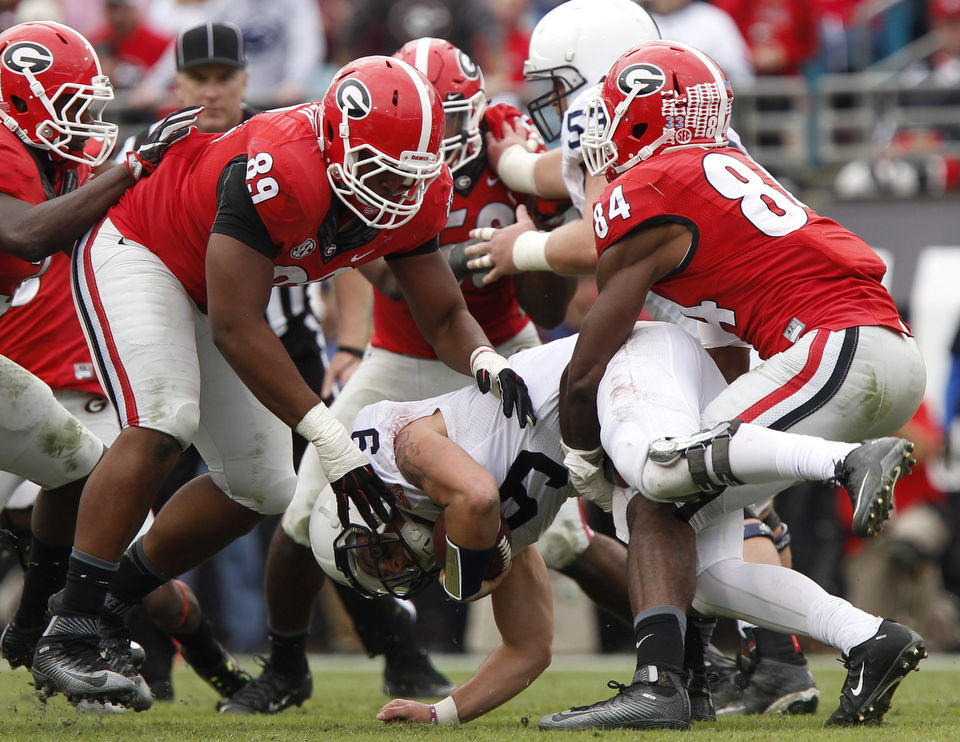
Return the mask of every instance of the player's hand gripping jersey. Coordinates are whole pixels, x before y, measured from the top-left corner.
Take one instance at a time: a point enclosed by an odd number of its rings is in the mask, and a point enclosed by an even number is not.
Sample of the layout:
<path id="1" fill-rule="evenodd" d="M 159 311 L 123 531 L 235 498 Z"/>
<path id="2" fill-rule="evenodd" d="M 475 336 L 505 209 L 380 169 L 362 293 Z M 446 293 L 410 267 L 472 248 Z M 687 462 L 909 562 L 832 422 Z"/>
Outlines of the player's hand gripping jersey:
<path id="1" fill-rule="evenodd" d="M 275 285 L 313 282 L 391 253 L 436 249 L 436 238 L 446 219 L 451 183 L 447 167 L 428 189 L 419 212 L 404 226 L 387 230 L 373 228 L 353 219 L 348 229 L 339 229 L 351 214 L 332 193 L 318 145 L 318 105 L 314 103 L 259 114 L 223 135 L 196 134 L 171 147 L 154 175 L 127 193 L 108 215 L 121 232 L 155 252 L 184 285 L 196 304 L 206 306 L 204 259 L 210 232 L 226 233 L 268 256 L 275 263 Z"/>
<path id="2" fill-rule="evenodd" d="M 684 315 L 718 326 L 752 345 L 764 359 L 791 346 L 805 331 L 817 328 L 835 330 L 858 326 L 886 326 L 898 332 L 904 330 L 894 303 L 880 282 L 885 271 L 884 263 L 862 239 L 830 219 L 822 217 L 788 194 L 766 171 L 736 149 L 730 147 L 715 150 L 689 149 L 662 154 L 634 166 L 608 186 L 592 211 L 598 255 L 638 228 L 672 222 L 684 225 L 694 232 L 690 248 L 682 263 L 651 289 L 682 306 Z"/>
<path id="3" fill-rule="evenodd" d="M 441 510 L 422 491 L 412 487 L 398 470 L 394 454 L 395 435 L 408 423 L 441 410 L 448 437 L 491 473 L 500 486 L 501 510 L 509 523 L 514 554 L 535 542 L 550 525 L 563 502 L 575 494 L 562 463 L 558 418 L 558 392 L 560 376 L 569 359 L 576 335 L 549 344 L 526 350 L 511 356 L 511 366 L 526 380 L 539 424 L 521 429 L 512 421 L 497 413 L 497 402 L 471 386 L 430 400 L 402 403 L 382 402 L 363 408 L 354 422 L 352 436 L 365 452 L 377 474 L 395 494 L 397 507 L 429 520 L 435 520 Z"/>

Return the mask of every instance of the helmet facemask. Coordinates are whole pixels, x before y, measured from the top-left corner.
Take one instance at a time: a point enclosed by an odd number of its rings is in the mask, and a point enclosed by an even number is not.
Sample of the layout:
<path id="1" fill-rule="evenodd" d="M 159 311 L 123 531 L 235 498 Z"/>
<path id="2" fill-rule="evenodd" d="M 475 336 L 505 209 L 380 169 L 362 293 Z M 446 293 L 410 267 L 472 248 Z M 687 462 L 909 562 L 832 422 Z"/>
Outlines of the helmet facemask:
<path id="1" fill-rule="evenodd" d="M 528 105 L 529 114 L 546 142 L 557 140 L 561 130 L 562 116 L 572 95 L 586 85 L 587 81 L 574 66 L 565 66 L 542 70 L 534 70 L 525 65 L 524 76 L 528 81 L 541 80 L 549 82 L 549 88 L 541 94 L 531 99 Z"/>
<path id="2" fill-rule="evenodd" d="M 405 224 L 416 215 L 422 203 L 425 192 L 430 184 L 440 173 L 443 162 L 437 155 L 420 151 L 404 151 L 399 159 L 374 151 L 363 144 L 353 147 L 349 146 L 349 138 L 345 137 L 343 165 L 332 163 L 327 172 L 331 186 L 353 212 L 369 226 L 380 229 L 394 229 Z M 383 180 L 383 175 L 396 176 L 399 189 L 391 189 L 392 193 L 382 194 L 383 187 L 372 186 L 371 181 Z"/>
<path id="3" fill-rule="evenodd" d="M 383 524 L 376 530 L 352 522 L 342 529 L 334 541 L 333 547 L 335 566 L 353 587 L 366 597 L 379 597 L 387 595 L 402 599 L 411 597 L 424 589 L 435 580 L 439 572 L 432 550 L 432 528 L 415 522 L 399 513 L 390 524 Z M 384 565 L 396 560 L 398 556 L 406 566 L 391 573 Z M 398 519 L 403 523 L 399 526 L 395 525 Z"/>
<path id="4" fill-rule="evenodd" d="M 55 153 L 64 159 L 95 167 L 105 162 L 111 153 L 117 138 L 118 128 L 116 124 L 104 122 L 102 118 L 105 106 L 115 98 L 112 86 L 106 75 L 92 78 L 91 85 L 68 83 L 62 85 L 50 99 L 42 89 L 36 98 L 44 107 L 50 117 L 38 125 L 32 134 L 36 139 L 32 144 Z M 92 154 L 85 151 L 86 143 L 91 139 L 99 141 L 103 144 L 98 153 Z M 31 87 L 40 85 L 33 78 L 30 82 Z M 33 76 L 26 69 L 25 73 L 29 79 Z"/>
<path id="5" fill-rule="evenodd" d="M 480 90 L 469 98 L 458 98 L 444 101 L 443 106 L 446 122 L 445 135 L 441 144 L 441 151 L 447 165 L 455 172 L 471 161 L 477 158 L 481 152 L 483 143 L 480 131 L 480 125 L 487 106 L 487 99 L 484 91 Z M 451 131 L 456 132 L 447 137 L 446 133 Z"/>

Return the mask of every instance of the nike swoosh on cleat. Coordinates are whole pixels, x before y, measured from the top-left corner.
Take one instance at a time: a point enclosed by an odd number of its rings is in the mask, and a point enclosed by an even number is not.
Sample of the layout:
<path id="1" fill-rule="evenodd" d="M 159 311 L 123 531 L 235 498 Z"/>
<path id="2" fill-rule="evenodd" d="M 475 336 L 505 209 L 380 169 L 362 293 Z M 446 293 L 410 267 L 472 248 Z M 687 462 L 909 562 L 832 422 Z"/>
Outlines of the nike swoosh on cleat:
<path id="1" fill-rule="evenodd" d="M 66 670 L 61 670 L 62 673 L 73 679 L 83 683 L 86 683 L 95 687 L 103 687 L 107 681 L 107 677 L 106 672 L 96 676 L 87 676 L 76 674 Z"/>
<path id="2" fill-rule="evenodd" d="M 855 696 L 859 696 L 862 691 L 863 687 L 863 677 L 864 669 L 865 665 L 862 664 L 860 670 L 860 674 L 857 686 L 851 689 L 851 694 Z"/>

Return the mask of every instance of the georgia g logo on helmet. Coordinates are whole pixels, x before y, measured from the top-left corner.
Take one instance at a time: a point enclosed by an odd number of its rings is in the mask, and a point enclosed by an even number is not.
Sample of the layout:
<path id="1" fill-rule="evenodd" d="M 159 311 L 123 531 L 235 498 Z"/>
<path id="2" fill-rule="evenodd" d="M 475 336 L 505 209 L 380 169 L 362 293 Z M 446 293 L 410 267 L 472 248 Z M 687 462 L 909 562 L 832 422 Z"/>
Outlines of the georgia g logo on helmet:
<path id="1" fill-rule="evenodd" d="M 643 97 L 651 95 L 662 89 L 666 83 L 666 75 L 659 67 L 648 63 L 641 63 L 627 66 L 620 74 L 617 80 L 618 87 L 626 96 L 632 93 L 637 97 Z"/>
<path id="2" fill-rule="evenodd" d="M 44 46 L 34 42 L 22 41 L 11 45 L 3 52 L 2 62 L 5 67 L 15 73 L 23 75 L 25 70 L 29 70 L 34 76 L 50 68 L 53 63 L 53 54 Z"/>
<path id="3" fill-rule="evenodd" d="M 355 78 L 348 78 L 340 83 L 336 93 L 337 104 L 346 117 L 353 119 L 361 119 L 367 116 L 372 108 L 372 98 L 368 89 L 362 82 Z"/>

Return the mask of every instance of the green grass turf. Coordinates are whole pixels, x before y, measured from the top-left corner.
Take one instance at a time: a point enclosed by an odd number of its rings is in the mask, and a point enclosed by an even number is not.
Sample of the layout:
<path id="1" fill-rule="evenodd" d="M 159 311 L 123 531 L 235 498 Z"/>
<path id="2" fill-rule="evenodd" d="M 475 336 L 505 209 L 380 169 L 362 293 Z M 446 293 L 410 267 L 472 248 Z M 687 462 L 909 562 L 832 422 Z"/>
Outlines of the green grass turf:
<path id="1" fill-rule="evenodd" d="M 912 742 L 952 742 L 960 740 L 960 657 L 936 655 L 922 662 L 920 673 L 911 673 L 898 690 L 884 726 L 855 729 L 822 729 L 822 723 L 835 707 L 845 671 L 834 659 L 816 655 L 810 661 L 822 696 L 816 716 L 726 718 L 710 724 L 697 724 L 689 732 L 634 732 L 626 731 L 545 733 L 535 726 L 541 715 L 570 706 L 592 702 L 613 695 L 604 685 L 608 679 L 628 680 L 632 667 L 631 657 L 557 657 L 553 665 L 533 686 L 509 703 L 463 727 L 431 727 L 419 725 L 381 725 L 373 716 L 387 699 L 380 691 L 381 663 L 364 657 L 338 655 L 313 658 L 314 696 L 303 706 L 270 717 L 226 717 L 215 713 L 216 695 L 187 669 L 177 666 L 174 677 L 177 701 L 157 704 L 148 712 L 117 715 L 79 714 L 59 696 L 44 705 L 33 695 L 25 670 L 0 670 L 0 739 L 4 742 L 91 741 L 158 742 L 198 740 L 251 742 L 283 740 L 451 740 L 532 740 L 631 739 L 656 740 L 799 742 L 811 740 L 902 740 Z M 458 682 L 466 678 L 479 658 L 439 657 L 435 663 Z M 245 657 L 249 669 L 255 665 Z"/>

